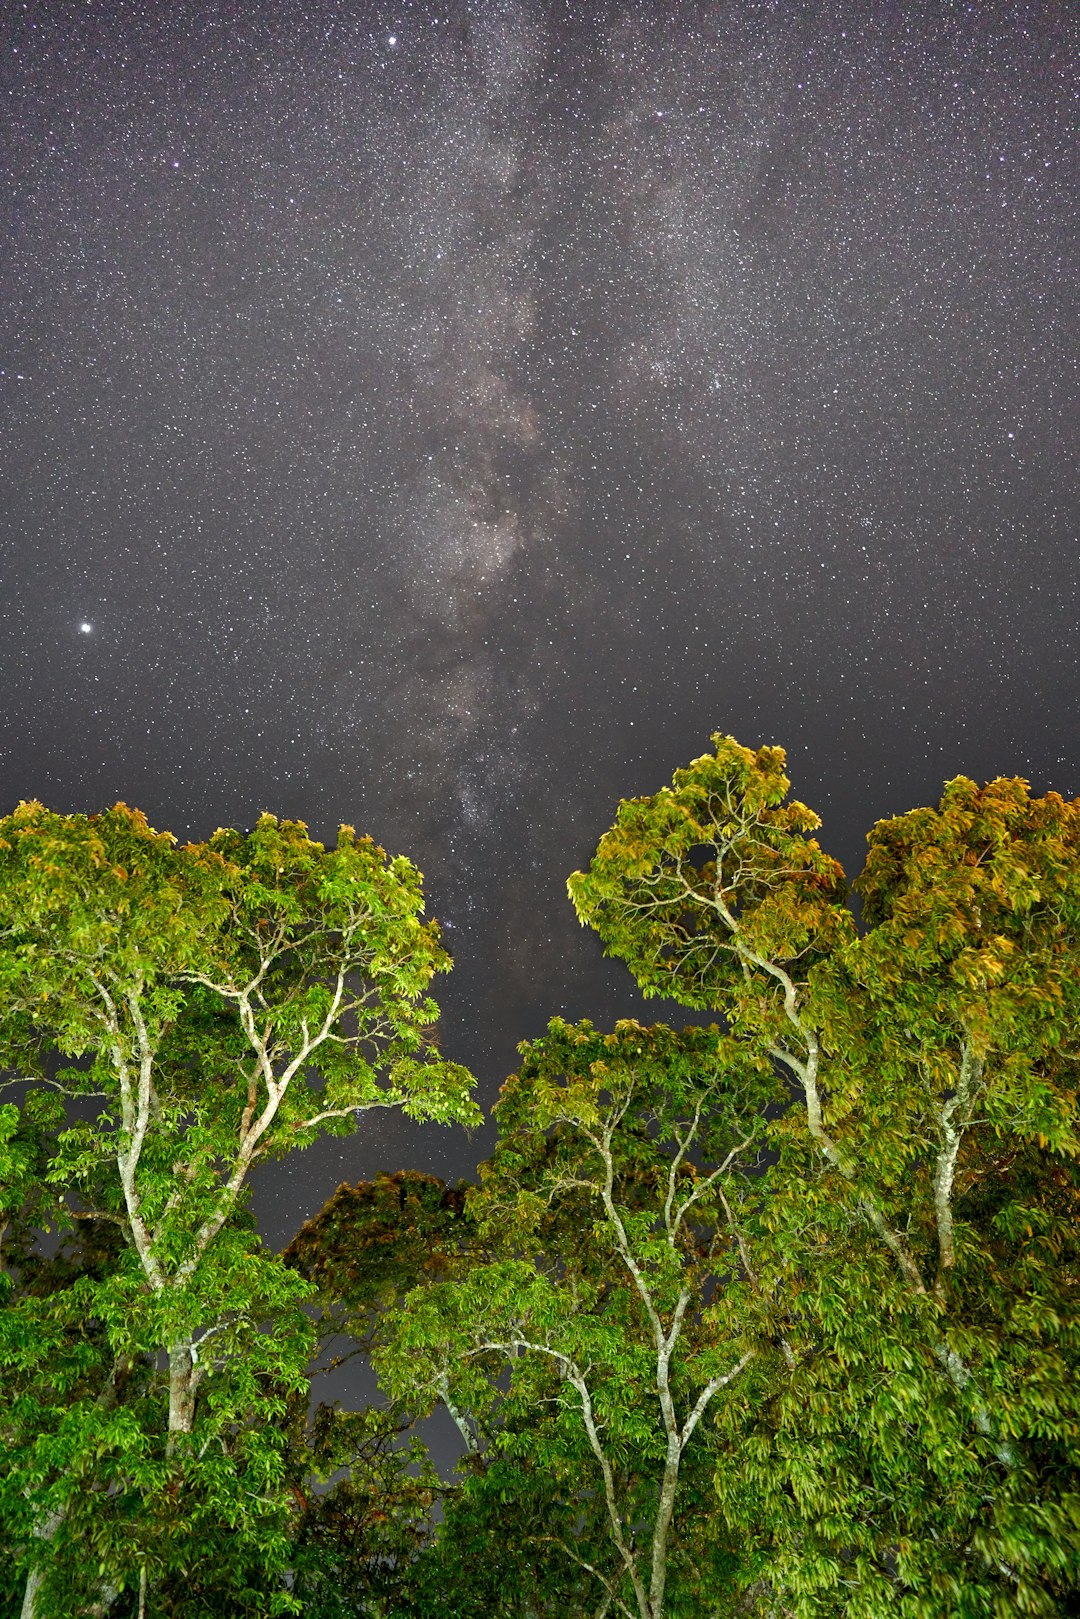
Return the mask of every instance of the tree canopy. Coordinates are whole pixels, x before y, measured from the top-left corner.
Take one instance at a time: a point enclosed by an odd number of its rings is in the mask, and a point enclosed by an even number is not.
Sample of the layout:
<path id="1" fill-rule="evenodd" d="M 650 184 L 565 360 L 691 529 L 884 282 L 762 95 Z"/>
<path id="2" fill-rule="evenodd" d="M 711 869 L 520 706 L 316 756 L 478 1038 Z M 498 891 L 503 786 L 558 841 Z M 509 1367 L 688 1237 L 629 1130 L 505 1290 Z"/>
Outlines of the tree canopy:
<path id="1" fill-rule="evenodd" d="M 430 1402 L 440 1397 L 473 1414 L 477 1447 L 537 1467 L 558 1484 L 562 1523 L 543 1531 L 558 1553 L 591 1574 L 616 1611 L 647 1619 L 678 1610 L 664 1603 L 684 1459 L 715 1398 L 737 1380 L 760 1347 L 735 1297 L 743 1290 L 737 1236 L 749 1178 L 761 1169 L 765 1105 L 775 1091 L 769 1066 L 749 1061 L 714 1029 L 673 1032 L 623 1021 L 609 1034 L 555 1020 L 545 1038 L 522 1047 L 522 1070 L 508 1081 L 496 1109 L 502 1139 L 467 1207 L 494 1257 L 462 1267 L 451 1281 L 421 1287 L 391 1319 L 389 1344 L 375 1355 L 392 1391 Z M 543 1424 L 527 1420 L 536 1406 L 551 1411 Z"/>
<path id="2" fill-rule="evenodd" d="M 948 781 L 938 804 L 876 823 L 853 895 L 809 808 L 791 798 L 783 751 L 722 737 L 656 793 L 621 804 L 589 867 L 568 880 L 574 908 L 643 989 L 705 1016 L 703 1027 L 560 1021 L 525 1045 L 494 1109 L 499 1141 L 471 1187 L 399 1167 L 336 1193 L 280 1256 L 262 1246 L 245 1205 L 251 1170 L 387 1105 L 436 1122 L 477 1120 L 468 1073 L 439 1054 L 430 981 L 449 965 L 413 867 L 344 827 L 334 850 L 274 817 L 181 849 L 124 806 L 86 818 L 24 805 L 0 822 L 0 1058 L 21 1101 L 0 1105 L 0 1547 L 0 1611 L 22 1617 L 307 1613 L 327 1619 L 983 1619 L 1080 1613 L 1080 1137 L 1080 806 L 1015 779 Z M 317 1357 L 370 1359 L 380 1375 L 381 1402 L 356 1411 L 310 1401 Z M 454 1477 L 441 1477 L 425 1447 L 425 1416 L 441 1404 L 458 1430 L 463 1458 Z"/>
<path id="3" fill-rule="evenodd" d="M 1076 1386 L 1077 1031 L 1080 1026 L 1080 803 L 1032 796 L 1022 780 L 948 782 L 939 806 L 876 823 L 857 890 L 864 908 L 861 929 L 848 903 L 841 868 L 812 839 L 819 817 L 789 796 L 782 749 L 750 750 L 718 734 L 714 751 L 674 774 L 672 788 L 622 804 L 589 869 L 568 881 L 576 912 L 631 969 L 643 990 L 720 1014 L 735 1038 L 771 1059 L 798 1096 L 775 1132 L 792 1187 L 771 1212 L 780 1265 L 814 1306 L 806 1362 L 819 1366 L 830 1342 L 835 1367 L 859 1365 L 853 1400 L 884 1376 L 895 1399 L 870 1401 L 874 1464 L 929 1465 L 946 1518 L 929 1509 L 918 1545 L 890 1510 L 883 1514 L 875 1574 L 904 1612 L 993 1611 L 1049 1612 L 1077 1576 Z M 866 1536 L 863 1455 L 843 1490 L 832 1471 L 805 1498 L 837 1521 L 829 1548 L 806 1557 L 807 1535 L 788 1536 L 793 1581 L 833 1588 Z M 793 1455 L 788 1488 L 797 1493 L 816 1452 L 809 1442 Z M 843 1399 L 831 1401 L 833 1424 L 852 1419 Z M 821 1269 L 816 1248 L 839 1261 Z"/>
<path id="4" fill-rule="evenodd" d="M 130 1530 L 100 1551 L 99 1587 L 108 1592 L 150 1569 L 193 1562 L 207 1527 L 202 1507 L 178 1518 L 175 1487 L 239 1533 L 252 1523 L 249 1500 L 266 1502 L 267 1534 L 259 1558 L 284 1554 L 273 1429 L 242 1414 L 273 1409 L 304 1377 L 312 1336 L 299 1306 L 311 1289 L 260 1245 L 242 1211 L 251 1167 L 304 1146 L 322 1132 L 346 1132 L 372 1107 L 400 1106 L 417 1118 L 475 1120 L 470 1076 L 434 1048 L 430 979 L 449 965 L 434 923 L 423 921 L 419 873 L 344 826 L 332 850 L 310 839 L 304 825 L 264 815 L 249 834 L 221 830 L 206 843 L 181 847 L 122 804 L 100 816 L 58 815 L 26 803 L 0 822 L 0 1062 L 20 1080 L 34 1080 L 28 1114 L 51 1132 L 37 1183 L 60 1226 L 89 1219 L 113 1225 L 124 1237 L 116 1265 L 87 1300 L 112 1358 L 106 1388 L 133 1364 L 164 1354 L 168 1365 L 164 1456 L 127 1405 L 108 1399 L 115 1436 L 101 1436 L 100 1398 L 72 1407 L 89 1431 L 77 1436 L 71 1410 L 49 1422 L 52 1378 L 38 1376 L 44 1349 L 29 1306 L 8 1313 L 5 1361 L 27 1379 L 6 1433 L 20 1466 L 11 1508 L 24 1522 L 19 1556 L 30 1565 L 29 1602 L 45 1545 L 68 1533 L 74 1490 L 90 1451 L 116 1450 L 141 1501 L 138 1522 L 162 1521 L 144 1547 Z M 16 1131 L 7 1138 L 20 1183 L 29 1148 Z"/>

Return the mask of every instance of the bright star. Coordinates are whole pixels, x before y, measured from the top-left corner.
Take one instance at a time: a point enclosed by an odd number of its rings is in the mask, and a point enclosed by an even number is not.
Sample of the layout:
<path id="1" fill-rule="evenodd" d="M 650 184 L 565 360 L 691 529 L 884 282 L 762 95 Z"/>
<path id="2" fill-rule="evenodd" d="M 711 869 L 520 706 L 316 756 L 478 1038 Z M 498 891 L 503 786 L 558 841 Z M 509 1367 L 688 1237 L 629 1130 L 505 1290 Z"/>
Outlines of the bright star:
<path id="1" fill-rule="evenodd" d="M 93 625 L 89 622 L 84 621 L 79 624 L 79 631 L 83 634 L 90 634 L 93 630 Z"/>

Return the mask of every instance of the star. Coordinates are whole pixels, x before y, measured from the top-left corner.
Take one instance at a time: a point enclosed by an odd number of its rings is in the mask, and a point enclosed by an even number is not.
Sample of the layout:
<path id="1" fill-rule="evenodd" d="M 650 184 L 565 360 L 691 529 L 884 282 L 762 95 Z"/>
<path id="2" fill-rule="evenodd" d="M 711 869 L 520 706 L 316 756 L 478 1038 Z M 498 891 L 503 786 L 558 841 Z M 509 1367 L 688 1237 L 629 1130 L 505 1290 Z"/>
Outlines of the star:
<path id="1" fill-rule="evenodd" d="M 87 621 L 81 621 L 78 627 L 81 634 L 88 635 L 93 632 L 93 624 Z"/>

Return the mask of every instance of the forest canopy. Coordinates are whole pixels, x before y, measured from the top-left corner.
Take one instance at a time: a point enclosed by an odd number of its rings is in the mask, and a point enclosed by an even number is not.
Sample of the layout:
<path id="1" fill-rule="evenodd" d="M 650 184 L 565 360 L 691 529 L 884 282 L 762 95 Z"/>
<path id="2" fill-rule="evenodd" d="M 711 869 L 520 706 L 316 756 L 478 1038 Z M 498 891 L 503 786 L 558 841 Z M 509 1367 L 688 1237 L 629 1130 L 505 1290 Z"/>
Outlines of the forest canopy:
<path id="1" fill-rule="evenodd" d="M 261 1242 L 247 1207 L 251 1171 L 390 1106 L 435 1124 L 478 1121 L 470 1075 L 439 1052 L 431 981 L 450 966 L 412 865 L 343 827 L 333 849 L 274 817 L 182 848 L 122 804 L 99 816 L 59 815 L 29 803 L 0 820 L 0 1217 L 0 1614 L 30 1618 L 304 1614 L 316 1619 L 614 1619 L 941 1619 L 1080 1613 L 1080 1376 L 1077 1079 L 1080 1074 L 1080 805 L 1013 779 L 947 782 L 939 804 L 875 824 L 856 889 L 817 841 L 818 816 L 791 797 L 783 752 L 721 737 L 655 795 L 626 801 L 568 892 L 578 915 L 642 988 L 701 1015 L 688 1027 L 553 1022 L 526 1044 L 495 1108 L 498 1143 L 471 1186 L 399 1167 L 337 1192 L 279 1256 Z M 318 1364 L 370 1361 L 381 1395 L 358 1410 L 318 1401 Z M 433 1465 L 423 1419 L 439 1406 L 458 1429 L 463 1459 L 450 1477 Z"/>

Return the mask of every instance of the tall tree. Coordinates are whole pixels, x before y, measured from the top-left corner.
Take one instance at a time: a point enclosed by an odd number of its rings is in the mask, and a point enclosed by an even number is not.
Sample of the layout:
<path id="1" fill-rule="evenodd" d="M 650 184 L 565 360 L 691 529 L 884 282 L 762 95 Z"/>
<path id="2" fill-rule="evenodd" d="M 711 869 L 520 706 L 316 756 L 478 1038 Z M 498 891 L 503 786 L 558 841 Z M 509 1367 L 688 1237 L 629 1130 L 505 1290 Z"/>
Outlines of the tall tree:
<path id="1" fill-rule="evenodd" d="M 92 1217 L 115 1225 L 125 1238 L 125 1259 L 98 1300 L 113 1354 L 163 1354 L 168 1370 L 164 1465 L 153 1493 L 164 1535 L 140 1553 L 144 1567 L 165 1557 L 169 1539 L 182 1562 L 198 1538 L 175 1503 L 200 1488 L 220 1520 L 244 1522 L 254 1496 L 274 1519 L 281 1472 L 271 1429 L 246 1428 L 248 1478 L 238 1484 L 235 1411 L 280 1398 L 302 1378 L 310 1340 L 296 1308 L 310 1288 L 262 1249 L 241 1212 L 252 1166 L 308 1145 L 321 1132 L 347 1133 L 366 1109 L 399 1105 L 416 1118 L 476 1120 L 466 1070 L 441 1058 L 432 1044 L 437 1007 L 425 994 L 434 974 L 450 966 L 434 923 L 423 921 L 420 874 L 344 826 L 333 849 L 311 840 L 303 824 L 263 816 L 249 834 L 220 830 L 208 843 L 181 847 L 122 804 L 99 816 L 58 815 L 26 803 L 0 822 L 0 1065 L 69 1100 L 75 1111 L 59 1131 L 46 1175 L 61 1219 Z M 36 1532 L 22 1548 L 29 1571 L 25 1614 L 41 1612 L 36 1590 L 48 1565 L 47 1548 L 67 1516 L 65 1470 L 57 1459 L 30 1475 Z M 262 1325 L 280 1310 L 292 1318 L 293 1333 L 266 1333 Z"/>
<path id="2" fill-rule="evenodd" d="M 676 1032 L 623 1021 L 609 1034 L 555 1020 L 546 1037 L 522 1048 L 522 1069 L 507 1082 L 496 1110 L 502 1138 L 467 1207 L 497 1258 L 468 1266 L 454 1281 L 417 1289 L 391 1317 L 389 1341 L 374 1357 L 394 1393 L 414 1400 L 448 1398 L 473 1417 L 501 1471 L 500 1487 L 515 1492 L 515 1469 L 526 1499 L 537 1494 L 536 1474 L 547 1481 L 547 1503 L 534 1525 L 553 1562 L 593 1582 L 590 1606 L 564 1610 L 647 1619 L 700 1611 L 734 1581 L 733 1569 L 686 1556 L 700 1499 L 688 1485 L 715 1404 L 757 1357 L 783 1363 L 783 1351 L 768 1325 L 770 1310 L 746 1264 L 745 1207 L 759 1202 L 766 1104 L 778 1094 L 770 1065 L 708 1028 Z"/>
<path id="3" fill-rule="evenodd" d="M 1049 1613 L 1080 1580 L 1080 1537 L 1077 1532 L 1076 1091 L 1080 1021 L 1080 801 L 1031 797 L 1022 780 L 950 781 L 939 804 L 875 825 L 861 879 L 862 931 L 848 905 L 842 870 L 811 837 L 819 818 L 789 797 L 783 752 L 714 737 L 715 747 L 654 796 L 623 802 L 589 869 L 568 882 L 577 913 L 632 970 L 644 992 L 721 1013 L 735 1040 L 774 1061 L 800 1099 L 781 1124 L 791 1191 L 774 1206 L 788 1273 L 814 1323 L 808 1347 L 831 1364 L 818 1386 L 859 1369 L 848 1389 L 860 1409 L 865 1445 L 848 1456 L 847 1499 L 904 1500 L 903 1453 L 922 1450 L 919 1535 L 890 1506 L 870 1562 L 839 1572 L 858 1540 L 844 1524 L 838 1471 L 819 1470 L 819 1497 L 808 1487 L 802 1547 L 832 1520 L 816 1573 L 803 1561 L 805 1611 L 851 1576 L 842 1612 L 878 1612 L 868 1588 L 879 1581 L 898 1612 L 1013 1612 Z M 832 1400 L 816 1439 L 844 1430 L 845 1399 Z M 798 1468 L 815 1470 L 809 1443 L 788 1466 L 788 1490 L 799 1496 Z M 938 1504 L 964 1502 L 935 1523 L 924 1502 L 932 1482 Z M 871 1395 L 881 1382 L 895 1395 L 892 1405 Z M 822 1268 L 817 1249 L 841 1261 Z"/>
<path id="4" fill-rule="evenodd" d="M 361 1616 L 389 1613 L 403 1619 L 534 1619 L 541 1613 L 556 1612 L 568 1619 L 593 1619 L 598 1599 L 592 1575 L 558 1551 L 559 1540 L 605 1544 L 606 1525 L 583 1521 L 591 1503 L 559 1486 L 526 1449 L 520 1429 L 527 1427 L 532 1448 L 549 1417 L 544 1408 L 517 1407 L 513 1451 L 496 1449 L 502 1413 L 469 1410 L 456 1403 L 447 1375 L 434 1392 L 463 1438 L 464 1456 L 455 1477 L 440 1480 L 421 1450 L 415 1401 L 407 1397 L 358 1413 L 320 1406 L 312 1431 L 305 1419 L 294 1425 L 290 1456 L 305 1506 L 296 1530 L 297 1589 L 312 1612 Z M 504 1246 L 482 1236 L 466 1207 L 466 1187 L 407 1170 L 338 1190 L 290 1243 L 283 1257 L 319 1286 L 316 1316 L 324 1356 L 334 1368 L 385 1343 L 392 1313 L 416 1287 L 460 1282 L 472 1269 L 498 1258 Z M 329 1491 L 314 1493 L 307 1482 L 319 1470 L 336 1475 Z"/>

